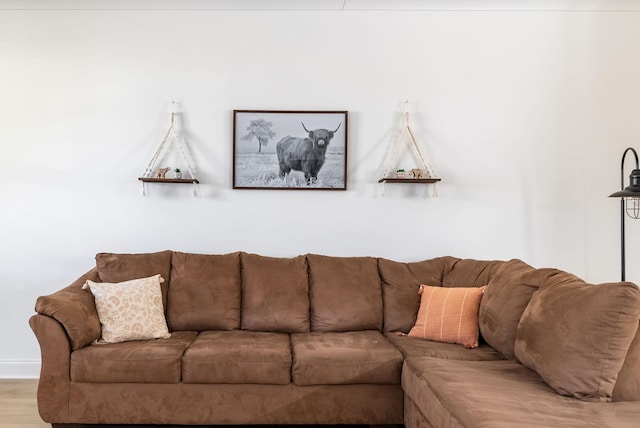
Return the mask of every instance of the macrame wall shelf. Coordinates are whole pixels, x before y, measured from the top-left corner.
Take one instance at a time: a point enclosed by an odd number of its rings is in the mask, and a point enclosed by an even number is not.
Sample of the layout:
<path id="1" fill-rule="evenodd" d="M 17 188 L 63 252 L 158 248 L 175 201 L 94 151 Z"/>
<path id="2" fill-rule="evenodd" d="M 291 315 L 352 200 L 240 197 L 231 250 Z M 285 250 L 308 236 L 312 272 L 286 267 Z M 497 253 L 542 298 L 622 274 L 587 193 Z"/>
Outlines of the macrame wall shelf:
<path id="1" fill-rule="evenodd" d="M 437 176 L 427 158 L 422 151 L 412 130 L 410 124 L 408 108 L 408 101 L 404 101 L 405 109 L 404 115 L 405 119 L 405 123 L 395 143 L 392 147 L 383 176 L 377 183 L 380 183 L 434 184 L 442 180 Z M 397 177 L 396 173 L 392 172 L 402 145 L 407 140 L 422 165 L 422 169 L 416 169 L 417 177 L 406 176 L 404 177 Z M 434 187 L 434 196 L 437 196 L 437 192 Z"/>
<path id="2" fill-rule="evenodd" d="M 157 178 L 143 177 L 139 177 L 138 180 L 148 183 L 184 183 L 188 184 L 190 183 L 194 183 L 198 184 L 200 180 L 194 179 L 188 179 L 166 178 Z"/>
<path id="3" fill-rule="evenodd" d="M 378 183 L 405 183 L 414 184 L 427 183 L 425 184 L 436 183 L 442 180 L 439 178 L 421 178 L 423 179 L 415 178 L 401 178 L 385 177 L 378 180 Z"/>
<path id="4" fill-rule="evenodd" d="M 197 196 L 197 186 L 199 182 L 195 175 L 195 170 L 189 156 L 188 148 L 175 127 L 175 118 L 180 104 L 175 100 L 171 102 L 170 121 L 170 126 L 148 165 L 142 177 L 137 178 L 142 182 L 142 193 L 146 196 L 146 183 L 192 184 L 193 184 L 193 196 Z M 161 156 L 172 143 L 166 144 L 170 141 L 175 141 L 186 165 L 189 178 L 165 177 L 168 168 L 161 168 L 157 169 L 156 165 Z"/>

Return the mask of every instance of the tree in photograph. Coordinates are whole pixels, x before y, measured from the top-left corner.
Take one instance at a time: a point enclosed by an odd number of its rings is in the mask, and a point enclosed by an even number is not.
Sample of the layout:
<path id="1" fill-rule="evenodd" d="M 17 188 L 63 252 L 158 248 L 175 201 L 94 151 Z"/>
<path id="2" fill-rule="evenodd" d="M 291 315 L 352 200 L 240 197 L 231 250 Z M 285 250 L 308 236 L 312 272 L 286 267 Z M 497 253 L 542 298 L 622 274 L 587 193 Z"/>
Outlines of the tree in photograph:
<path id="1" fill-rule="evenodd" d="M 251 120 L 250 124 L 247 128 L 248 134 L 242 137 L 241 140 L 250 141 L 254 138 L 258 140 L 259 148 L 258 153 L 262 153 L 262 149 L 263 145 L 266 146 L 269 141 L 276 135 L 271 129 L 274 123 L 261 119 Z"/>

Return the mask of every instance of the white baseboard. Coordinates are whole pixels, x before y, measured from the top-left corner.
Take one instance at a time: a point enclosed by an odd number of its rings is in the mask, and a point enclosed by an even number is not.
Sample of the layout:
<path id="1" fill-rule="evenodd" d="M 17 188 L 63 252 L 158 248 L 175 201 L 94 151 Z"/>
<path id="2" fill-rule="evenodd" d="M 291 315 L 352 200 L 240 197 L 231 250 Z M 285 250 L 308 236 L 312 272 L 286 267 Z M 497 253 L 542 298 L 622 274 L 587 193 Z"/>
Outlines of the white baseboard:
<path id="1" fill-rule="evenodd" d="M 39 377 L 41 364 L 40 360 L 0 360 L 0 379 L 34 379 Z"/>

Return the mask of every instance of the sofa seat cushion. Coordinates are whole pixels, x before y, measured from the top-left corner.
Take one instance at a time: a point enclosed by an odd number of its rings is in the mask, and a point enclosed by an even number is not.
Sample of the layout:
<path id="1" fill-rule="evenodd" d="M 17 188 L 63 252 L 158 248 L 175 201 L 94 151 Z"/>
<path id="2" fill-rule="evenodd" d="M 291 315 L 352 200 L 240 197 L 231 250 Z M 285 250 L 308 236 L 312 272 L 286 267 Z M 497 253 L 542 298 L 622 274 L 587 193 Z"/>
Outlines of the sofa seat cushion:
<path id="1" fill-rule="evenodd" d="M 394 333 L 386 333 L 386 338 L 403 354 L 405 358 L 414 357 L 427 357 L 471 361 L 492 361 L 506 359 L 503 355 L 488 345 L 481 342 L 479 347 L 471 349 L 467 349 L 457 344 L 439 342 L 412 337 L 407 335 L 399 336 Z"/>
<path id="2" fill-rule="evenodd" d="M 259 332 L 236 330 L 234 331 L 213 331 L 201 332 L 191 346 L 185 353 L 183 360 L 183 383 L 218 384 L 289 384 L 291 380 L 291 347 L 289 337 L 287 333 Z"/>
<path id="3" fill-rule="evenodd" d="M 406 395 L 410 398 L 433 426 L 444 427 L 490 427 L 494 428 L 531 427 L 617 427 L 637 427 L 640 411 L 636 403 L 623 402 L 615 403 L 584 402 L 580 400 L 559 395 L 534 372 L 514 361 L 459 361 L 430 358 L 408 358 L 403 368 L 402 385 Z"/>
<path id="4" fill-rule="evenodd" d="M 183 354 L 188 347 L 196 338 L 198 332 L 181 332 L 172 332 L 171 338 L 95 345 L 85 347 L 71 353 L 70 372 L 71 380 L 75 382 L 121 383 L 179 383 L 181 379 L 181 362 Z"/>
<path id="5" fill-rule="evenodd" d="M 299 333 L 291 335 L 291 339 L 293 354 L 293 368 L 292 372 L 293 382 L 297 385 L 360 384 L 364 383 L 375 384 L 399 384 L 403 357 L 401 353 L 393 346 L 385 338 L 379 331 L 360 331 L 356 332 Z"/>

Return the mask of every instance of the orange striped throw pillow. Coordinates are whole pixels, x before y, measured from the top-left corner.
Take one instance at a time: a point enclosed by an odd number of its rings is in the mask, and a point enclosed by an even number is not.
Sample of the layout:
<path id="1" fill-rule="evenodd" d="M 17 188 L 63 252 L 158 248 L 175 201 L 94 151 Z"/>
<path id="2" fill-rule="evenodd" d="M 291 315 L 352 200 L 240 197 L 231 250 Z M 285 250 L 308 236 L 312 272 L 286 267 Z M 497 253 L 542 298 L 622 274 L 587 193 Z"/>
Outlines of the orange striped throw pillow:
<path id="1" fill-rule="evenodd" d="M 408 332 L 410 336 L 436 341 L 461 344 L 468 348 L 478 348 L 478 337 L 479 331 L 478 318 L 479 308 L 485 287 L 474 287 L 470 288 L 456 287 L 438 287 L 421 285 L 419 292 L 422 296 L 415 326 Z"/>

